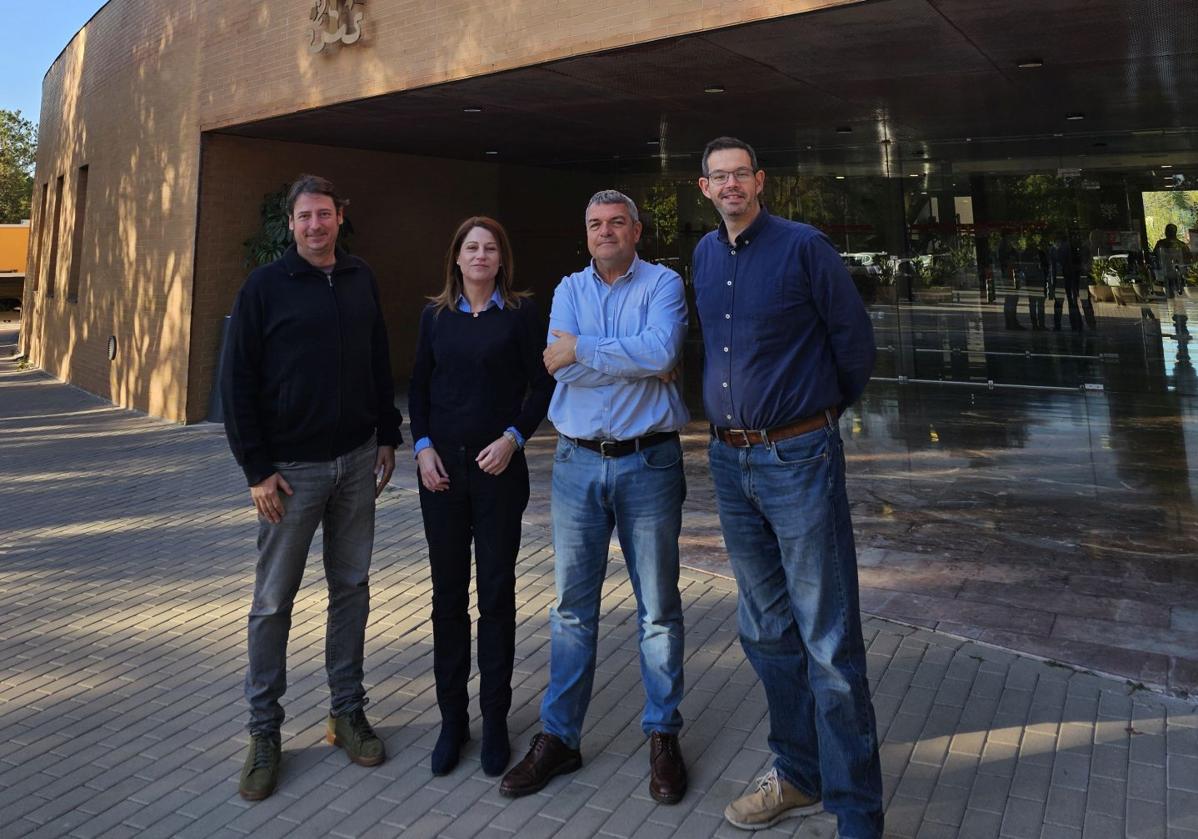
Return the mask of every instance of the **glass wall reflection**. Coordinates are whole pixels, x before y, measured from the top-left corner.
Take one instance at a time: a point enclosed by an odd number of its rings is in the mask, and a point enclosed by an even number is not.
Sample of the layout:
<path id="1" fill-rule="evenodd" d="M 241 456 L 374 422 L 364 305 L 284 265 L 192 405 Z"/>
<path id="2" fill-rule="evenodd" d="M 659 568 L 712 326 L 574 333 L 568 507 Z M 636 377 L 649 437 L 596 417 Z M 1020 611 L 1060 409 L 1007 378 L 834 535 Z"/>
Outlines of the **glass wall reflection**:
<path id="1" fill-rule="evenodd" d="M 766 203 L 773 213 L 819 226 L 836 245 L 873 317 L 880 351 L 877 379 L 1128 393 L 1198 395 L 1198 380 L 1191 356 L 1190 319 L 1198 313 L 1198 263 L 1190 249 L 1198 243 L 1198 192 L 1181 189 L 1183 182 L 1154 172 L 1042 173 L 885 177 L 793 174 L 767 168 Z M 689 280 L 690 255 L 699 238 L 715 225 L 714 213 L 692 178 L 624 175 L 621 184 L 638 201 L 647 220 L 641 256 L 673 265 Z M 687 352 L 697 364 L 700 351 L 697 328 Z"/>

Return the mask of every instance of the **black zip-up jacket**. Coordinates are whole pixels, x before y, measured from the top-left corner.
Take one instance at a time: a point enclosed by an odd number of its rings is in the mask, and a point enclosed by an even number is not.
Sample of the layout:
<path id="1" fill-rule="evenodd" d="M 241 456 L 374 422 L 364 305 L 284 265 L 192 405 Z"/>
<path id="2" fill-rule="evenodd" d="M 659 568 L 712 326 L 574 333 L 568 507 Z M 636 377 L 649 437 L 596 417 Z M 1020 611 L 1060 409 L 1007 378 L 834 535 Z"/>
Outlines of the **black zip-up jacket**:
<path id="1" fill-rule="evenodd" d="M 397 446 L 402 440 L 399 429 L 402 418 L 395 404 L 386 330 L 374 275 L 366 262 L 339 249 L 331 277 L 302 258 L 293 244 L 279 260 L 254 270 L 242 286 L 233 309 L 221 383 L 226 433 L 233 453 L 251 486 L 275 473 L 274 462 L 327 462 L 360 446 L 375 433 L 379 445 Z"/>

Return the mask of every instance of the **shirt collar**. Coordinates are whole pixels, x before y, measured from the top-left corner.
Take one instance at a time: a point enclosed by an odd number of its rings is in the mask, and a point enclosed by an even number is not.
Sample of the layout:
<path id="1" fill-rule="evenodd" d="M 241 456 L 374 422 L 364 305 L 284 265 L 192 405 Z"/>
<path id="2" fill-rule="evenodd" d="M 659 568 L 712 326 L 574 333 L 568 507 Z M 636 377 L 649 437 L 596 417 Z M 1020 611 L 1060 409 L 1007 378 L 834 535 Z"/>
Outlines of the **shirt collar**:
<path id="1" fill-rule="evenodd" d="M 757 216 L 751 224 L 737 237 L 736 246 L 743 247 L 759 236 L 768 222 L 769 214 L 765 206 L 761 205 Z M 717 235 L 720 241 L 729 244 L 726 225 L 722 220 L 717 231 Z"/>
<path id="2" fill-rule="evenodd" d="M 505 308 L 504 300 L 497 287 L 490 298 L 487 305 L 484 310 L 488 310 L 493 307 L 497 307 L 501 310 Z M 471 305 L 463 293 L 458 297 L 457 307 L 460 312 L 470 313 L 472 310 Z"/>
<path id="3" fill-rule="evenodd" d="M 638 254 L 634 254 L 634 257 L 628 269 L 624 274 L 617 278 L 613 285 L 627 279 L 631 279 L 640 265 L 641 261 Z M 598 282 L 605 282 L 596 267 L 594 259 L 592 259 L 589 268 L 592 275 Z"/>

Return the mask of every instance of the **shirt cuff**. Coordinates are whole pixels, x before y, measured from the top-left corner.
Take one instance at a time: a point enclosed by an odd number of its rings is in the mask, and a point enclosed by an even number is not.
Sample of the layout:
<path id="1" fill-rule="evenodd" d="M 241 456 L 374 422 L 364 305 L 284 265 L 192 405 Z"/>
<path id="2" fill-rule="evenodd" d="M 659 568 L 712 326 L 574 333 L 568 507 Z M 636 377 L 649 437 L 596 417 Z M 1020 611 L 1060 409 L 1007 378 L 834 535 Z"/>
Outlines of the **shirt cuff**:
<path id="1" fill-rule="evenodd" d="M 425 436 L 416 441 L 413 447 L 414 455 L 414 459 L 423 450 L 432 446 L 431 437 Z"/>
<path id="2" fill-rule="evenodd" d="M 512 433 L 516 438 L 519 448 L 524 448 L 526 440 L 515 426 L 510 426 L 505 430 Z"/>
<path id="3" fill-rule="evenodd" d="M 576 342 L 575 356 L 578 362 L 591 369 L 598 369 L 594 366 L 594 362 L 598 347 L 599 339 L 593 336 L 578 336 Z"/>

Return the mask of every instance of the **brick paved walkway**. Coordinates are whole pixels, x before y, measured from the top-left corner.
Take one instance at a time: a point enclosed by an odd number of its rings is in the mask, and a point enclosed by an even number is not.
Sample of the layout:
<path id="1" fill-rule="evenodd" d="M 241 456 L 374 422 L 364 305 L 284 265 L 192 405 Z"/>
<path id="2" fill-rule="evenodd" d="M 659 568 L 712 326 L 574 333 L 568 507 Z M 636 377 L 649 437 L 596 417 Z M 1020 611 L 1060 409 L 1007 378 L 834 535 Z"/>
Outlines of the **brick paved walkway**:
<path id="1" fill-rule="evenodd" d="M 479 768 L 476 739 L 453 774 L 433 779 L 427 765 L 438 722 L 432 679 L 429 584 L 417 498 L 404 486 L 387 492 L 380 506 L 366 666 L 372 718 L 387 741 L 389 762 L 374 770 L 357 767 L 321 740 L 327 698 L 322 667 L 324 589 L 317 562 L 311 565 L 298 600 L 292 636 L 282 783 L 276 796 L 253 806 L 237 798 L 236 782 L 245 741 L 240 683 L 244 665 L 244 620 L 251 585 L 254 525 L 244 488 L 218 428 L 172 426 L 112 407 L 36 372 L 0 361 L 0 835 L 8 836 L 488 836 L 745 837 L 720 821 L 721 808 L 767 765 L 765 702 L 736 640 L 734 585 L 700 571 L 684 572 L 687 642 L 684 750 L 691 768 L 691 791 L 677 807 L 658 806 L 647 794 L 647 752 L 638 724 L 641 701 L 635 644 L 635 605 L 622 563 L 611 564 L 605 594 L 597 689 L 583 742 L 584 768 L 526 799 L 507 801 Z M 1198 707 L 1128 685 L 872 618 L 867 623 L 870 667 L 883 750 L 888 834 L 906 837 L 1154 836 L 1198 839 Z M 519 569 L 517 662 L 512 729 L 517 753 L 537 727 L 537 704 L 545 684 L 552 557 L 548 530 L 534 522 L 526 527 Z M 825 815 L 783 823 L 764 835 L 832 836 L 835 827 Z M 10 354 L 11 330 L 0 336 L 0 360 Z"/>

